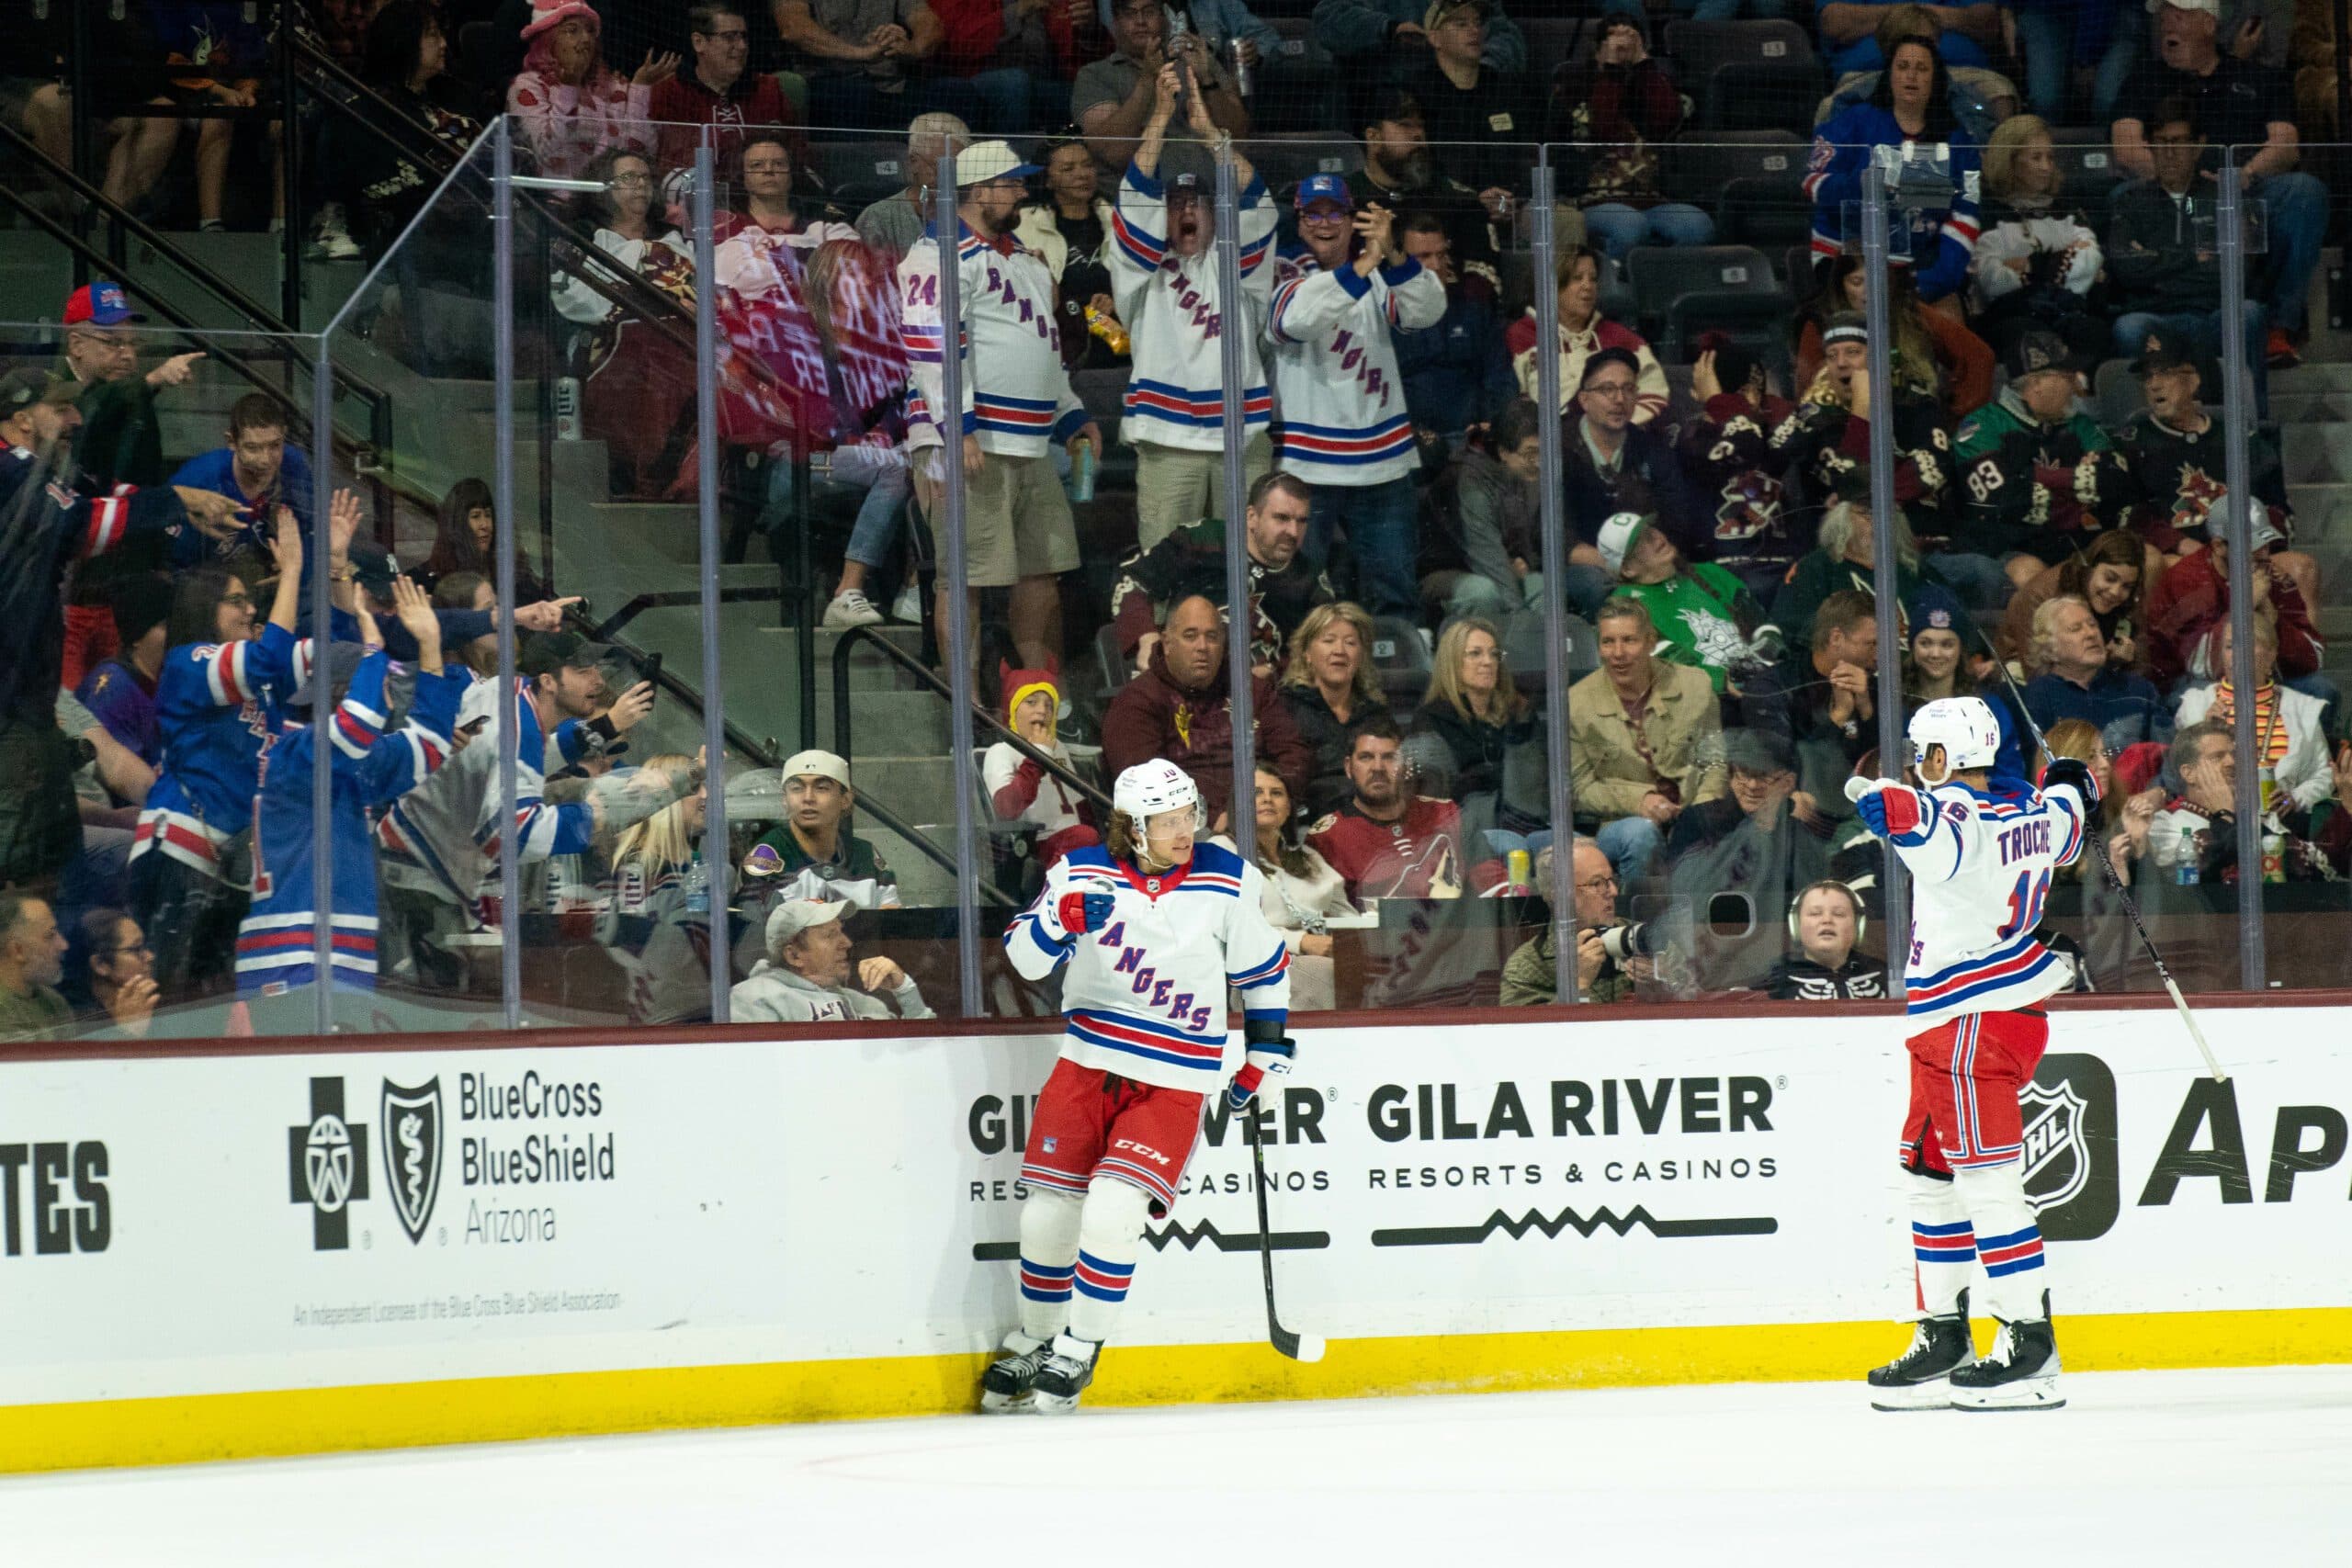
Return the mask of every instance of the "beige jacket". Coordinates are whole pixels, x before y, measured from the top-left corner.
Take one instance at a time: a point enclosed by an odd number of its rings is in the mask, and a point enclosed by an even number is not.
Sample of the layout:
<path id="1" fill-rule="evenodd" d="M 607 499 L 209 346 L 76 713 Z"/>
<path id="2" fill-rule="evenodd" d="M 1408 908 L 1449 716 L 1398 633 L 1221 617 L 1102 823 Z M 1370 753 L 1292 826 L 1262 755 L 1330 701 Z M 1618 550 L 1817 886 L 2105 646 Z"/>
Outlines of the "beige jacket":
<path id="1" fill-rule="evenodd" d="M 1571 788 L 1576 813 L 1606 820 L 1638 813 L 1644 795 L 1656 790 L 1660 780 L 1672 781 L 1687 807 L 1724 795 L 1728 774 L 1721 735 L 1718 702 L 1704 671 L 1653 659 L 1654 684 L 1640 729 L 1650 757 L 1646 761 L 1635 745 L 1635 729 L 1603 668 L 1575 682 L 1569 694 Z"/>

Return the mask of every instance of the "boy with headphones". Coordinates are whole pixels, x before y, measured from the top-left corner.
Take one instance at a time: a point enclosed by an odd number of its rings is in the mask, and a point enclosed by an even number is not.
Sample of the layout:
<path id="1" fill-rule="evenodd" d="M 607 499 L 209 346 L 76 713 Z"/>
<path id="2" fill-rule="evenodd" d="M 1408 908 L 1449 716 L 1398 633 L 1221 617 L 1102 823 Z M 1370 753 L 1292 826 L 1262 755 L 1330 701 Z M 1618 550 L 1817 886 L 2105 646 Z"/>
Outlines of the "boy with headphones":
<path id="1" fill-rule="evenodd" d="M 1797 950 L 1781 959 L 1767 977 L 1766 988 L 1771 998 L 1788 1000 L 1883 999 L 1889 995 L 1885 964 L 1855 950 L 1868 924 L 1860 899 L 1845 882 L 1826 878 L 1804 888 L 1792 902 L 1788 916 L 1789 934 Z"/>

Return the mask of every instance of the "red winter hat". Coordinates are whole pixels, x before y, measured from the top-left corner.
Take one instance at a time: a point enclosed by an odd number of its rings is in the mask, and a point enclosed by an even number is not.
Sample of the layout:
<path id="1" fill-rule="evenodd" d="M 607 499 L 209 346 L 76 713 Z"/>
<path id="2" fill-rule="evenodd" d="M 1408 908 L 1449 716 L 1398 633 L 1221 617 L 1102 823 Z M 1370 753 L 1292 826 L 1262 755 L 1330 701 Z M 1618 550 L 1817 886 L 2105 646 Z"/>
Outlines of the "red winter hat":
<path id="1" fill-rule="evenodd" d="M 584 18 L 596 30 L 601 31 L 600 18 L 591 5 L 584 0 L 532 0 L 532 15 L 522 29 L 520 37 L 527 40 L 573 17 Z"/>
<path id="2" fill-rule="evenodd" d="M 1015 669 L 1001 660 L 1000 667 L 1001 685 L 1005 720 L 1008 725 L 1012 724 L 1018 708 L 1026 698 L 1041 690 L 1054 696 L 1057 711 L 1062 695 L 1058 681 L 1058 661 L 1048 655 L 1045 669 Z"/>

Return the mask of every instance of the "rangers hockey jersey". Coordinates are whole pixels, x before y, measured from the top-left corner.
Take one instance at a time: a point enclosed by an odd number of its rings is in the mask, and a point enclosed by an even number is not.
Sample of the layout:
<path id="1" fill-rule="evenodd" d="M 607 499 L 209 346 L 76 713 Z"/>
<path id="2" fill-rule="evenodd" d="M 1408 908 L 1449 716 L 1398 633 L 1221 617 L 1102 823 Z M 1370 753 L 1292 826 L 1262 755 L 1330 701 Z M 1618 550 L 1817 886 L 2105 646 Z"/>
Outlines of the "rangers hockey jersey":
<path id="1" fill-rule="evenodd" d="M 499 794 L 499 745 L 502 739 L 496 679 L 475 681 L 464 690 L 457 717 L 458 728 L 484 720 L 473 741 L 424 787 L 403 795 L 378 821 L 377 839 L 384 859 L 385 881 L 393 886 L 428 892 L 472 911 L 498 876 L 497 856 L 505 827 Z M 518 735 L 514 824 L 525 866 L 543 863 L 550 855 L 581 853 L 593 844 L 594 818 L 585 801 L 552 805 L 543 800 L 545 765 L 571 761 L 576 726 L 560 726 L 553 748 L 544 737 L 536 710 L 528 699 L 529 680 L 518 678 L 507 707 Z"/>
<path id="2" fill-rule="evenodd" d="M 1031 458 L 1046 454 L 1049 440 L 1067 441 L 1087 423 L 1087 413 L 1071 390 L 1057 343 L 1055 281 L 1039 257 L 1008 238 L 986 241 L 960 223 L 957 261 L 962 321 L 956 346 L 964 365 L 960 434 L 977 435 L 983 453 Z M 928 231 L 899 265 L 902 336 L 914 388 L 909 404 L 910 450 L 941 446 L 942 367 L 947 336 L 939 304 L 939 243 Z"/>
<path id="3" fill-rule="evenodd" d="M 263 763 L 255 812 L 254 903 L 240 927 L 235 968 L 240 992 L 277 995 L 316 979 L 314 933 L 317 902 L 315 845 L 330 847 L 334 976 L 345 983 L 372 988 L 378 973 L 376 857 L 368 835 L 368 812 L 422 784 L 448 755 L 449 731 L 469 678 L 460 670 L 417 677 L 409 723 L 387 734 L 389 657 L 379 649 L 360 660 L 345 696 L 330 717 L 332 814 L 326 833 L 316 832 L 312 807 L 317 733 L 309 722 L 288 719 Z"/>
<path id="4" fill-rule="evenodd" d="M 1118 316 L 1131 332 L 1133 365 L 1124 401 L 1123 439 L 1182 449 L 1214 451 L 1222 446 L 1225 314 L 1219 292 L 1217 254 L 1213 245 L 1192 256 L 1178 256 L 1170 245 L 1164 182 L 1130 165 L 1122 179 L 1106 253 Z M 1270 248 L 1277 213 L 1262 182 L 1254 175 L 1239 195 L 1239 267 L 1248 321 L 1238 329 L 1244 367 L 1242 409 L 1245 432 L 1263 429 L 1272 418 L 1272 398 L 1256 335 L 1273 284 Z"/>
<path id="5" fill-rule="evenodd" d="M 1894 236 L 1888 259 L 1896 265 L 1910 264 L 1920 299 L 1933 302 L 1964 287 L 1980 228 L 1980 161 L 1978 146 L 1957 129 L 1941 143 L 1917 143 L 1905 135 L 1891 109 L 1862 102 L 1840 109 L 1816 128 L 1804 193 L 1815 204 L 1810 246 L 1816 259 L 1834 258 L 1845 250 L 1849 222 L 1858 222 L 1865 172 L 1874 155 L 1902 150 L 1900 174 L 1889 180 L 1888 207 L 1903 231 Z M 1933 201 L 1917 182 L 1920 173 L 1949 181 L 1950 201 Z"/>
<path id="6" fill-rule="evenodd" d="M 1228 1055 L 1227 987 L 1240 989 L 1248 1019 L 1283 1024 L 1288 1011 L 1290 953 L 1283 938 L 1264 919 L 1262 874 L 1231 850 L 1198 840 L 1189 864 L 1152 876 L 1116 860 L 1099 845 L 1079 849 L 1050 870 L 1038 897 L 1013 920 L 1003 936 L 1008 957 L 1023 976 L 1037 981 L 1060 968 L 1067 1030 L 1061 1055 L 1075 1063 L 1159 1087 L 1207 1093 L 1240 1065 L 1238 1047 Z M 1112 893 L 1113 916 L 1097 930 L 1074 935 L 1063 928 L 1057 909 L 1065 893 Z"/>
<path id="7" fill-rule="evenodd" d="M 1267 333 L 1274 347 L 1274 379 L 1283 414 L 1277 466 L 1312 483 L 1362 488 L 1417 473 L 1419 459 L 1390 330 L 1418 330 L 1436 324 L 1446 310 L 1444 288 L 1415 258 L 1363 276 L 1352 264 L 1324 272 L 1310 254 L 1282 261 Z"/>
<path id="8" fill-rule="evenodd" d="M 313 643 L 267 622 L 254 640 L 182 646 L 167 651 L 156 689 L 157 721 L 164 746 L 163 766 L 142 808 L 130 858 L 161 852 L 215 877 L 221 875 L 221 851 L 253 818 L 261 762 L 277 728 L 277 705 L 308 678 Z"/>
<path id="9" fill-rule="evenodd" d="M 1998 796 L 1954 782 L 1926 792 L 1897 784 L 1883 789 L 1890 839 L 1916 881 L 1911 940 L 1905 965 L 1906 1013 L 1915 1034 L 1967 1013 L 2012 1010 L 2030 1006 L 2072 984 L 2072 970 L 2034 937 L 2053 871 L 2073 862 L 2082 848 L 2086 812 L 2071 786 Z"/>

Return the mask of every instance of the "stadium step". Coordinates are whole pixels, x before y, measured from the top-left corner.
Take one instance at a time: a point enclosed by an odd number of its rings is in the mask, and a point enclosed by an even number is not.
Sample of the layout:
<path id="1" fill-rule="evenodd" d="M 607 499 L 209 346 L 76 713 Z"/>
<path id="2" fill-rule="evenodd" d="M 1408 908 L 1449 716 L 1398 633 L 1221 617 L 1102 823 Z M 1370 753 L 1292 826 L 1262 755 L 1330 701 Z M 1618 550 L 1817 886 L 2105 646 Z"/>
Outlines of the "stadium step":
<path id="1" fill-rule="evenodd" d="M 2352 481 L 2352 425 L 2338 423 L 2300 423 L 2283 426 L 2280 431 L 2280 447 L 2286 479 L 2290 486 Z"/>

